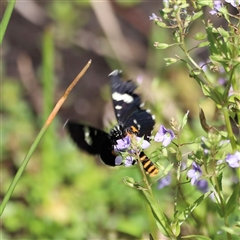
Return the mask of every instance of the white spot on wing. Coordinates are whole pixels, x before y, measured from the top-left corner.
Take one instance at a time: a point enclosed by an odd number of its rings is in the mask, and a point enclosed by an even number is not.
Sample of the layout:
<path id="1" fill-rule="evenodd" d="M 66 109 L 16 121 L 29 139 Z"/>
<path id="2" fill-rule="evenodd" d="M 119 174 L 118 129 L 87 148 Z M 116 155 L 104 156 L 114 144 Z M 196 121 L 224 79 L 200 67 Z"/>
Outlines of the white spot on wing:
<path id="1" fill-rule="evenodd" d="M 131 103 L 133 101 L 133 97 L 126 93 L 125 94 L 121 94 L 117 92 L 114 92 L 112 95 L 112 99 L 116 101 L 124 101 L 126 103 Z"/>
<path id="2" fill-rule="evenodd" d="M 144 102 L 140 104 L 140 108 L 141 108 L 146 104 Z"/>
<path id="3" fill-rule="evenodd" d="M 121 70 L 115 70 L 111 72 L 108 76 L 112 76 L 110 75 L 116 76 L 122 72 Z"/>
<path id="4" fill-rule="evenodd" d="M 152 115 L 152 119 L 155 120 L 155 115 Z"/>
<path id="5" fill-rule="evenodd" d="M 137 124 L 137 120 L 135 119 L 134 118 L 133 123 Z"/>
<path id="6" fill-rule="evenodd" d="M 122 106 L 118 105 L 114 107 L 116 108 L 114 109 L 118 110 L 122 109 Z"/>

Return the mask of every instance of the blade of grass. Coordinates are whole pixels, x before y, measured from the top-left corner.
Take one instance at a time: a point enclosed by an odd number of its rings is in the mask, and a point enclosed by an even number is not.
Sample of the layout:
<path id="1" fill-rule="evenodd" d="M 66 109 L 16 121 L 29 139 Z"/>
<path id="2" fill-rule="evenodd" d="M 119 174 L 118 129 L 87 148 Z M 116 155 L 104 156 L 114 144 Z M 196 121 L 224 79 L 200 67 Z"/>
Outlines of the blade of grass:
<path id="1" fill-rule="evenodd" d="M 62 97 L 59 100 L 50 114 L 44 125 L 40 131 L 21 164 L 6 193 L 0 206 L 0 216 L 1 216 L 13 192 L 19 180 L 29 161 L 33 153 L 38 145 L 44 134 L 53 120 L 60 108 L 61 107 L 71 91 L 80 79 L 85 73 L 89 67 L 91 63 L 91 59 L 89 61 L 82 70 L 73 81 L 66 90 Z"/>
<path id="2" fill-rule="evenodd" d="M 41 125 L 43 125 L 49 114 L 54 106 L 55 81 L 54 70 L 55 65 L 54 56 L 55 58 L 54 52 L 55 48 L 54 43 L 54 34 L 52 26 L 48 25 L 44 30 L 43 34 L 42 47 L 42 60 L 43 58 L 42 67 L 42 75 L 41 80 L 43 88 L 43 100 L 42 102 L 43 104 L 41 121 Z M 58 173 L 52 169 L 56 169 L 57 160 L 56 162 L 57 156 L 57 150 L 56 141 L 53 141 L 56 130 L 56 124 L 58 123 L 57 119 L 56 119 L 46 133 L 40 144 L 41 151 L 41 155 L 42 163 L 41 161 L 43 172 L 42 170 L 40 190 L 43 196 L 47 195 L 48 190 L 53 187 L 56 177 L 49 177 L 50 174 L 52 176 Z"/>
<path id="3" fill-rule="evenodd" d="M 16 1 L 17 0 L 13 0 L 9 1 L 6 9 L 1 22 L 0 25 L 0 45 L 1 45 L 7 28 L 9 21 L 15 5 Z M 0 3 L 3 4 L 3 2 Z"/>

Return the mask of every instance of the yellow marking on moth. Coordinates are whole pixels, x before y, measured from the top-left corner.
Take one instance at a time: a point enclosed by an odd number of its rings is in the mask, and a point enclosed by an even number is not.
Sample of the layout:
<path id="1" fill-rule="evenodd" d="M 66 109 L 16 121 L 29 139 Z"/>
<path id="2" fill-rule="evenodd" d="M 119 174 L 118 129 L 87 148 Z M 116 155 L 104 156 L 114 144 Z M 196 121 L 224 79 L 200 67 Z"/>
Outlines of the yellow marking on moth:
<path id="1" fill-rule="evenodd" d="M 151 174 L 150 172 L 150 177 L 153 177 L 157 175 L 159 171 L 156 167 L 155 169 Z"/>
<path id="2" fill-rule="evenodd" d="M 157 168 L 153 165 L 146 170 L 150 173 L 155 169 Z"/>
<path id="3" fill-rule="evenodd" d="M 149 160 L 142 166 L 145 168 L 147 168 L 151 163 L 151 161 Z M 149 171 L 149 169 L 146 170 Z M 150 168 L 151 168 L 151 167 L 150 166 Z"/>
<path id="4" fill-rule="evenodd" d="M 133 126 L 131 126 L 131 129 L 133 133 L 138 133 L 139 132 L 137 128 Z"/>
<path id="5" fill-rule="evenodd" d="M 146 155 L 142 155 L 144 156 L 140 157 L 140 161 L 144 161 L 146 159 Z"/>

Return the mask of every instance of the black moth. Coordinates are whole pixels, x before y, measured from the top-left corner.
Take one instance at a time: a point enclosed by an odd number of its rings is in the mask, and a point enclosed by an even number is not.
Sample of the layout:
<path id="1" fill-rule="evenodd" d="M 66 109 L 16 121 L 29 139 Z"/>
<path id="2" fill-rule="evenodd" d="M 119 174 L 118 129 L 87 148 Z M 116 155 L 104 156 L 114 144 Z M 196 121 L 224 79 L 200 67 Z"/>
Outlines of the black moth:
<path id="1" fill-rule="evenodd" d="M 101 160 L 107 165 L 112 166 L 116 166 L 115 162 L 116 154 L 114 151 L 114 146 L 118 139 L 122 139 L 127 135 L 135 135 L 139 137 L 144 137 L 144 139 L 148 141 L 155 123 L 154 116 L 149 113 L 150 112 L 141 108 L 142 103 L 140 97 L 134 92 L 137 86 L 132 80 L 123 81 L 121 77 L 121 71 L 116 70 L 109 74 L 111 82 L 112 97 L 114 109 L 118 124 L 108 133 L 90 126 L 77 123 L 71 120 L 66 123 L 66 125 L 71 137 L 80 149 L 94 155 L 100 155 Z M 143 151 L 138 155 L 145 171 L 152 177 L 158 173 L 158 170 L 150 159 L 146 156 Z M 136 164 L 134 160 L 132 164 Z"/>

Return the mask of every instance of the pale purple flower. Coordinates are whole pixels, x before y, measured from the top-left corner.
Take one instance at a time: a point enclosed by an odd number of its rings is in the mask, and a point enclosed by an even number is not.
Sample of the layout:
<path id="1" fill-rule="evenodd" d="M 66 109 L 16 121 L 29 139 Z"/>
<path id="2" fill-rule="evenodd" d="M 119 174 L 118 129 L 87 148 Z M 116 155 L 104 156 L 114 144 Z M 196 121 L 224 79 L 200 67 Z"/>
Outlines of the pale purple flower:
<path id="1" fill-rule="evenodd" d="M 162 125 L 161 124 L 159 130 L 155 136 L 154 141 L 158 142 L 162 142 L 162 143 L 164 147 L 168 146 L 175 137 L 175 136 L 172 130 L 168 129 L 167 129 Z"/>
<path id="2" fill-rule="evenodd" d="M 128 136 L 125 137 L 121 139 L 119 139 L 116 141 L 117 143 L 118 144 L 114 145 L 114 151 L 116 152 L 125 151 L 130 147 L 131 141 L 130 137 Z"/>
<path id="3" fill-rule="evenodd" d="M 137 142 L 140 143 L 141 143 L 141 148 L 144 149 L 148 148 L 150 146 L 150 142 L 148 142 L 148 141 L 143 139 L 139 137 L 137 137 Z"/>
<path id="4" fill-rule="evenodd" d="M 198 180 L 195 184 L 197 189 L 202 192 L 205 193 L 208 191 L 208 182 L 205 180 L 202 179 Z"/>
<path id="5" fill-rule="evenodd" d="M 240 0 L 225 0 L 225 2 L 230 3 L 233 7 L 237 8 L 240 4 Z"/>
<path id="6" fill-rule="evenodd" d="M 212 15 L 213 15 L 217 14 L 222 6 L 222 1 L 214 1 L 214 5 L 213 10 L 212 9 L 209 13 Z"/>
<path id="7" fill-rule="evenodd" d="M 124 166 L 128 167 L 133 165 L 135 161 L 134 157 L 130 156 L 127 156 L 123 162 L 123 159 L 121 155 L 120 155 L 116 157 L 115 160 L 115 165 L 118 165 L 116 166 L 124 164 Z"/>
<path id="8" fill-rule="evenodd" d="M 171 180 L 171 176 L 172 175 L 168 174 L 162 178 L 158 180 L 158 189 L 161 189 L 169 185 L 170 185 L 172 178 Z"/>
<path id="9" fill-rule="evenodd" d="M 239 168 L 240 166 L 240 152 L 236 151 L 235 154 L 228 154 L 226 158 L 226 161 L 231 168 Z"/>
<path id="10" fill-rule="evenodd" d="M 149 20 L 156 21 L 162 21 L 162 19 L 154 13 L 153 12 L 151 16 L 149 16 Z"/>
<path id="11" fill-rule="evenodd" d="M 119 139 L 116 141 L 117 143 L 118 144 L 114 145 L 114 152 L 118 154 L 120 152 L 126 152 L 130 154 L 123 161 L 123 157 L 120 155 L 116 156 L 115 161 L 115 165 L 121 165 L 123 162 L 126 167 L 130 166 L 134 164 L 135 159 L 132 155 L 131 157 L 130 155 L 135 153 L 135 151 L 134 150 L 130 148 L 131 144 L 131 140 L 130 136 L 127 135 L 127 136 L 121 139 Z M 147 141 L 139 137 L 136 137 L 137 141 L 140 145 L 142 149 L 145 149 L 149 147 L 150 145 L 151 144 Z"/>
<path id="12" fill-rule="evenodd" d="M 191 179 L 191 185 L 195 185 L 196 183 L 202 175 L 202 171 L 200 167 L 197 163 L 193 162 L 192 165 L 192 169 L 187 172 L 187 176 Z"/>

